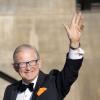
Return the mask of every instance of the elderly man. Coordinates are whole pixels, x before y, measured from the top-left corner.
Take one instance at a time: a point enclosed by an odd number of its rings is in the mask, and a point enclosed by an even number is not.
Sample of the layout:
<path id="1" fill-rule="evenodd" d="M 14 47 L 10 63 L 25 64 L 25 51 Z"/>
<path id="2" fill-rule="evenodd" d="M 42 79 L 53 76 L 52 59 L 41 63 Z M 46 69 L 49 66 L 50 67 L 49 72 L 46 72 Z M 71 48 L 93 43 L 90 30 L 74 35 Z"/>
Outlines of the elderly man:
<path id="1" fill-rule="evenodd" d="M 69 51 L 68 55 L 67 55 L 65 64 L 61 71 L 55 70 L 50 71 L 49 75 L 44 73 L 40 70 L 42 66 L 40 57 L 38 51 L 33 47 L 27 44 L 25 44 L 21 45 L 16 48 L 14 53 L 13 56 L 14 63 L 13 64 L 15 71 L 21 76 L 22 80 L 10 85 L 6 88 L 3 100 L 63 100 L 64 98 L 68 93 L 74 81 L 77 79 L 79 70 L 81 66 L 83 59 L 83 51 L 80 47 L 80 36 L 83 29 L 83 19 L 81 13 L 76 13 L 73 18 L 70 26 L 65 26 L 70 43 L 69 48 L 70 48 Z"/>

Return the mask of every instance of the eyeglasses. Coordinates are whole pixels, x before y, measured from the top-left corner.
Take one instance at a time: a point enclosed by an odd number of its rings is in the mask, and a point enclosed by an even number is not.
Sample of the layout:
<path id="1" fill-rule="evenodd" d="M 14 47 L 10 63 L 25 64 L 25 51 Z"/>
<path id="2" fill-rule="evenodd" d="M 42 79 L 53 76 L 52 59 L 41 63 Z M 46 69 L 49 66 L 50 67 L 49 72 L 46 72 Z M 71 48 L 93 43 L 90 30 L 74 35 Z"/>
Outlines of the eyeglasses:
<path id="1" fill-rule="evenodd" d="M 13 65 L 16 67 L 22 68 L 26 68 L 28 66 L 32 67 L 37 65 L 38 59 L 37 60 L 33 60 L 26 62 L 14 63 Z"/>

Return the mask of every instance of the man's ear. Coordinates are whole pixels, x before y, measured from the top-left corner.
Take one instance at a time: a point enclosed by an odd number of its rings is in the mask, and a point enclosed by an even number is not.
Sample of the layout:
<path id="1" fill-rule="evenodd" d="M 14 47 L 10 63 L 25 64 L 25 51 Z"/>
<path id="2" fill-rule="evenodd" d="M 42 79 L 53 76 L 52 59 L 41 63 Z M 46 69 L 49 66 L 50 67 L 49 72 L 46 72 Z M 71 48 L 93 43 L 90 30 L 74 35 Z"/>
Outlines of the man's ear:
<path id="1" fill-rule="evenodd" d="M 41 59 L 39 60 L 38 61 L 39 68 L 43 67 L 42 66 L 42 62 Z"/>
<path id="2" fill-rule="evenodd" d="M 13 64 L 12 65 L 13 67 L 16 72 L 18 72 L 19 68 L 17 67 Z"/>

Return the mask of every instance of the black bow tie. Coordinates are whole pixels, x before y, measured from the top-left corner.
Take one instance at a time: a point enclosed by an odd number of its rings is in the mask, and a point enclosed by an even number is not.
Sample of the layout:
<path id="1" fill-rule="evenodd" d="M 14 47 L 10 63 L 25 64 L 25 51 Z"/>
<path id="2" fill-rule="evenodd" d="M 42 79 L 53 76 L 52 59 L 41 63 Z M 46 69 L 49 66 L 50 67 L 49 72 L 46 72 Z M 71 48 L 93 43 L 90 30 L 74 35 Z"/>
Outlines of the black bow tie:
<path id="1" fill-rule="evenodd" d="M 32 93 L 33 89 L 34 83 L 30 83 L 29 85 L 21 84 L 19 88 L 20 93 L 21 92 L 23 92 L 28 88 Z"/>

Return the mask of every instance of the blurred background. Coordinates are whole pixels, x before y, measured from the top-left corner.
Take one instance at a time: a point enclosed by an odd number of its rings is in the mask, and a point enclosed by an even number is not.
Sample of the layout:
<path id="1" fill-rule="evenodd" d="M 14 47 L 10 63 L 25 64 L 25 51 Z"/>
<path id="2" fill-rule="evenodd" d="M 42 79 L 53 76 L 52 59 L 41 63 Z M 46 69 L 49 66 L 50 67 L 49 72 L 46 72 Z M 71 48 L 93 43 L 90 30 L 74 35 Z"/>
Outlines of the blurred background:
<path id="1" fill-rule="evenodd" d="M 42 70 L 47 73 L 52 69 L 55 68 L 61 70 L 64 65 L 66 54 L 68 52 L 69 46 L 68 47 L 69 43 L 63 24 L 70 24 L 70 22 L 74 13 L 77 9 L 81 10 L 84 16 L 85 24 L 85 28 L 82 34 L 81 43 L 82 48 L 85 50 L 85 58 L 83 64 L 83 65 L 80 71 L 78 80 L 74 83 L 69 93 L 66 97 L 65 100 L 100 100 L 100 68 L 100 0 L 47 0 L 0 0 L 0 100 L 4 99 L 3 98 L 4 91 L 7 85 L 11 84 L 15 81 L 20 79 L 20 78 L 17 73 L 13 70 L 12 63 L 12 56 L 15 48 L 19 45 L 24 43 L 28 43 L 34 46 L 39 50 L 43 65 Z"/>

